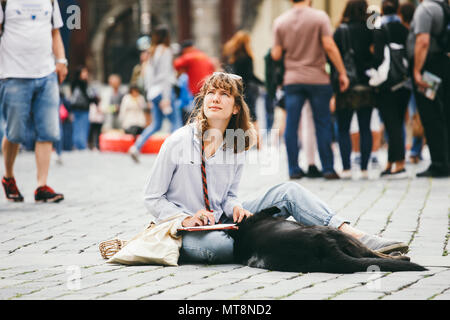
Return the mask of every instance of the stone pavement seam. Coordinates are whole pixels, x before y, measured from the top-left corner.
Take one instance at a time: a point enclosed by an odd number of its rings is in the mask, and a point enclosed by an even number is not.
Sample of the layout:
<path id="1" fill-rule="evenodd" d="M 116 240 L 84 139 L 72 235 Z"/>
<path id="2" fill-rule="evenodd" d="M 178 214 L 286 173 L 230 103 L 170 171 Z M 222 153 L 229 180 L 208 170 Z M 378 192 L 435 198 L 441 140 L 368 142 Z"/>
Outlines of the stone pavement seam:
<path id="1" fill-rule="evenodd" d="M 407 195 L 410 190 L 411 183 L 411 179 L 408 179 L 408 183 L 406 189 L 405 187 L 405 191 L 399 200 L 396 206 L 392 209 L 388 215 L 387 219 L 385 224 L 378 234 L 378 236 L 380 236 L 385 232 L 388 227 L 388 226 L 392 221 L 391 219 L 394 214 L 396 211 L 400 206 L 405 199 Z"/>
<path id="2" fill-rule="evenodd" d="M 419 282 L 424 279 L 435 276 L 436 275 L 442 272 L 444 272 L 448 270 L 444 270 L 431 274 L 427 274 L 423 276 L 420 276 L 420 278 L 411 282 L 407 283 L 407 284 L 402 286 L 396 290 L 386 293 L 378 298 L 378 300 L 384 299 L 384 298 L 393 294 L 399 292 L 408 288 Z"/>
<path id="3" fill-rule="evenodd" d="M 381 199 L 386 192 L 387 188 L 387 183 L 385 183 L 384 185 L 383 183 L 383 188 L 380 193 L 379 196 L 374 199 L 367 208 L 360 213 L 358 217 L 355 221 L 353 225 L 356 227 L 362 218 L 369 210 L 372 207 Z"/>
<path id="4" fill-rule="evenodd" d="M 432 179 L 429 179 L 430 183 L 429 182 L 430 187 L 428 189 L 423 202 L 423 205 L 419 210 L 418 214 L 416 227 L 414 231 L 412 232 L 411 237 L 408 243 L 409 247 L 411 245 L 414 240 L 416 236 L 419 231 L 421 219 L 424 209 L 426 206 L 431 193 L 432 187 Z"/>

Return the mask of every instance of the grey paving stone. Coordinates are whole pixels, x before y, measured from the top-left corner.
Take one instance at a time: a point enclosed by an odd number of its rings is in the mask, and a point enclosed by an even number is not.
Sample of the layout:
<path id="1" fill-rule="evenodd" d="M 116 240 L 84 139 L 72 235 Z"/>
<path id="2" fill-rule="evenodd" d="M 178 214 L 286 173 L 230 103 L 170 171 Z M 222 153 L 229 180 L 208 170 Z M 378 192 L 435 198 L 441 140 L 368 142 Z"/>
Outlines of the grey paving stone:
<path id="1" fill-rule="evenodd" d="M 141 231 L 152 219 L 143 206 L 142 190 L 155 159 L 155 155 L 142 155 L 141 165 L 136 165 L 124 154 L 80 152 L 63 153 L 64 166 L 51 166 L 49 184 L 66 195 L 62 203 L 36 205 L 33 200 L 34 184 L 29 172 L 34 172 L 34 154 L 21 152 L 16 163 L 16 179 L 25 198 L 24 204 L 10 203 L 0 196 L 0 299 L 105 299 L 259 299 L 334 299 L 341 300 L 374 299 L 449 299 L 450 257 L 443 255 L 448 234 L 449 179 L 408 179 L 400 181 L 377 180 L 325 181 L 321 179 L 303 179 L 295 182 L 311 191 L 328 204 L 331 209 L 347 219 L 359 229 L 385 237 L 410 242 L 410 255 L 413 261 L 430 267 L 430 271 L 422 273 L 410 272 L 375 275 L 364 273 L 349 275 L 315 273 L 305 274 L 275 272 L 236 265 L 183 265 L 173 268 L 154 266 L 128 267 L 108 264 L 99 256 L 98 245 L 101 241 L 114 238 L 129 239 Z M 275 172 L 269 172 L 257 164 L 248 164 L 243 174 L 239 195 L 243 198 L 254 198 L 274 185 L 288 180 L 284 147 L 276 154 L 259 155 L 252 150 L 252 156 L 260 156 L 260 161 L 270 158 L 276 165 Z M 336 166 L 340 167 L 340 159 L 336 156 Z M 385 154 L 381 153 L 380 160 L 385 162 Z M 76 270 L 81 278 L 77 283 Z M 409 165 L 408 170 L 416 170 Z"/>

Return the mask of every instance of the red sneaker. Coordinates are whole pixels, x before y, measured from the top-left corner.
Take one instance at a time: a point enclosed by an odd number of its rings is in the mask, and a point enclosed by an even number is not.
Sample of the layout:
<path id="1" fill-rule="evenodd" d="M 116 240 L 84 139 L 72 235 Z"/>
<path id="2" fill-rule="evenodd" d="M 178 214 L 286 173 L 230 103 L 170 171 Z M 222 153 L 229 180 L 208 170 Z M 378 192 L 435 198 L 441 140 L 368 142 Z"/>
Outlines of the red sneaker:
<path id="1" fill-rule="evenodd" d="M 16 184 L 14 177 L 10 178 L 3 177 L 2 182 L 2 184 L 4 188 L 6 196 L 9 201 L 16 202 L 23 202 L 24 198 L 19 191 Z"/>
<path id="2" fill-rule="evenodd" d="M 55 193 L 53 189 L 47 186 L 43 186 L 36 189 L 35 194 L 35 201 L 38 202 L 54 202 L 56 203 L 62 201 L 64 198 L 63 194 L 61 194 Z"/>

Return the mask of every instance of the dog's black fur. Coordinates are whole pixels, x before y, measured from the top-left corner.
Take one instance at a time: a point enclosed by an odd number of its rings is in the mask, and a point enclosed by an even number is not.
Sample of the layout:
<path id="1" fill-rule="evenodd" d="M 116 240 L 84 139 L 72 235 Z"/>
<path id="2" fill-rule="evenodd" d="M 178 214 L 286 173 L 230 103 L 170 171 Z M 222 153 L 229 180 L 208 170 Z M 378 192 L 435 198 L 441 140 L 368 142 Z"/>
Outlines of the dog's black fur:
<path id="1" fill-rule="evenodd" d="M 236 263 L 244 264 L 249 266 L 277 271 L 298 272 L 306 273 L 311 272 L 342 273 L 365 272 L 372 266 L 378 267 L 380 271 L 426 271 L 427 269 L 409 261 L 409 258 L 404 256 L 394 257 L 378 253 L 370 249 L 354 238 L 336 229 L 322 226 L 305 226 L 299 223 L 272 216 L 280 211 L 277 207 L 266 209 L 241 222 L 238 230 L 229 231 L 230 236 L 234 239 L 234 255 Z"/>

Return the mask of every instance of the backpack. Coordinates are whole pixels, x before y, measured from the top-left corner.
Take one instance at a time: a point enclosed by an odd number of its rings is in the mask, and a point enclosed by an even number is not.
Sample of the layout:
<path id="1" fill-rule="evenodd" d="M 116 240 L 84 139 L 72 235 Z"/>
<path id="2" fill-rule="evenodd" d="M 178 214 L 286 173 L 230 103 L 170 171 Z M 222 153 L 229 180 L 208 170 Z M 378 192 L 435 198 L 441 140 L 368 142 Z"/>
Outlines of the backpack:
<path id="1" fill-rule="evenodd" d="M 381 30 L 385 35 L 387 41 L 384 48 L 384 59 L 382 64 L 376 69 L 367 70 L 366 73 L 370 78 L 369 83 L 370 86 L 379 88 L 381 90 L 386 90 L 395 91 L 404 86 L 409 78 L 409 64 L 405 45 L 401 45 L 393 42 L 391 42 L 389 32 L 387 25 L 382 25 Z"/>
<path id="2" fill-rule="evenodd" d="M 351 44 L 350 30 L 347 24 L 343 23 L 339 27 L 342 31 L 343 35 L 342 48 L 342 57 L 344 65 L 346 70 L 347 76 L 350 82 L 350 88 L 354 87 L 355 85 L 359 84 L 359 80 L 355 58 L 355 52 Z M 333 88 L 335 92 L 340 92 L 339 78 L 339 74 L 331 63 L 331 81 Z"/>
<path id="3" fill-rule="evenodd" d="M 444 26 L 442 31 L 440 35 L 437 40 L 438 43 L 440 47 L 443 51 L 445 53 L 450 53 L 450 6 L 448 2 L 448 0 L 443 0 L 445 1 L 433 1 L 437 4 L 439 4 L 442 9 L 444 13 Z"/>
<path id="4" fill-rule="evenodd" d="M 271 56 L 271 50 L 270 48 L 264 58 L 265 62 L 265 85 L 268 96 L 273 100 L 276 96 L 277 87 L 283 84 L 284 72 L 285 72 L 284 63 L 284 57 L 278 61 L 274 61 Z"/>
<path id="5" fill-rule="evenodd" d="M 0 0 L 1 4 L 1 8 L 3 13 L 3 21 L 0 27 L 0 37 L 3 33 L 6 19 L 6 8 L 7 0 Z M 51 21 L 52 27 L 54 24 L 53 20 L 54 4 L 54 0 L 50 0 L 52 5 L 52 12 Z"/>

